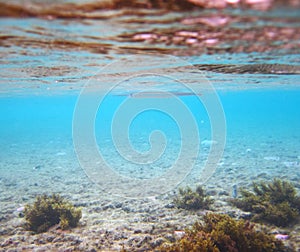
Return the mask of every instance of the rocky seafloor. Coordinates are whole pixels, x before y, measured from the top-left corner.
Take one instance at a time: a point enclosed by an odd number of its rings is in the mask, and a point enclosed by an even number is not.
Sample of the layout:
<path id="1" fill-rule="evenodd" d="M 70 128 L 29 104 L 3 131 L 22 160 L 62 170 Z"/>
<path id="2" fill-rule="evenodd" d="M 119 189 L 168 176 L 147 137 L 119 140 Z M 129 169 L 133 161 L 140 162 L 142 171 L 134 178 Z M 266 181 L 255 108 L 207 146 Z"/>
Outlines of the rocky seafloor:
<path id="1" fill-rule="evenodd" d="M 77 206 L 81 206 L 83 215 L 77 228 L 62 231 L 58 225 L 53 227 L 45 233 L 37 234 L 24 229 L 23 207 L 19 204 L 13 203 L 6 203 L 6 209 L 2 199 L 0 230 L 0 251 L 119 251 L 123 249 L 130 251 L 153 251 L 164 242 L 172 242 L 179 238 L 183 230 L 189 227 L 196 221 L 201 220 L 203 215 L 208 211 L 227 214 L 236 218 L 249 218 L 249 213 L 244 212 L 230 205 L 228 201 L 232 196 L 231 185 L 229 181 L 231 172 L 236 173 L 235 169 L 218 171 L 212 178 L 218 183 L 206 185 L 207 193 L 215 200 L 211 210 L 190 211 L 176 208 L 173 203 L 175 191 L 168 194 L 150 198 L 140 199 L 127 199 L 110 196 L 101 192 L 97 186 L 90 182 L 83 176 L 77 181 L 58 181 L 57 185 L 65 183 L 67 190 L 61 192 L 64 196 L 72 201 Z M 290 237 L 283 243 L 294 251 L 300 251 L 300 224 L 285 228 L 281 228 L 274 226 L 263 226 L 257 223 L 256 228 L 275 234 L 286 234 Z M 32 202 L 34 195 L 41 191 L 33 186 L 30 196 L 23 196 L 25 202 Z M 266 173 L 259 173 L 253 179 L 270 180 L 270 176 Z M 225 172 L 229 173 L 226 186 L 221 178 Z M 7 201 L 12 191 L 2 194 L 1 198 L 6 197 Z M 240 171 L 240 177 L 251 175 L 246 170 L 244 174 Z M 2 181 L 1 185 L 12 186 L 6 181 Z"/>

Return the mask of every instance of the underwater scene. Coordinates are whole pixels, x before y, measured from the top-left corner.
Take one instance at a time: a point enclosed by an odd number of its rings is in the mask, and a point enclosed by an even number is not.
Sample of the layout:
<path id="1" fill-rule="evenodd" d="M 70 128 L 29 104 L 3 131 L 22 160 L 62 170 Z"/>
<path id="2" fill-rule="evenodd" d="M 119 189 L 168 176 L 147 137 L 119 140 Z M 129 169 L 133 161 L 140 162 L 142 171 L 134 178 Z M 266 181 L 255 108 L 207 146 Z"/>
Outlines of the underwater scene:
<path id="1" fill-rule="evenodd" d="M 56 0 L 0 1 L 0 251 L 210 251 L 215 252 L 300 251 L 300 2 L 296 0 L 226 0 L 206 1 L 196 0 L 92 1 Z"/>

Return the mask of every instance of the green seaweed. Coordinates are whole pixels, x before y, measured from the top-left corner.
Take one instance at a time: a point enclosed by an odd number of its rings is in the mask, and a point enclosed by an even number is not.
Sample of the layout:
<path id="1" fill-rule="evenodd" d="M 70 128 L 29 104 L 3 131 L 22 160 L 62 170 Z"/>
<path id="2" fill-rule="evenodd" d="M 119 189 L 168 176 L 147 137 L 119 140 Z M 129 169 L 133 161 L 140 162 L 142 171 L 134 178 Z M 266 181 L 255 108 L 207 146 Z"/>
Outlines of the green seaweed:
<path id="1" fill-rule="evenodd" d="M 180 239 L 170 244 L 164 244 L 159 247 L 158 251 L 169 252 L 180 252 L 182 251 L 197 252 L 201 251 L 206 252 L 279 252 L 288 251 L 282 242 L 283 241 L 278 240 L 272 235 L 257 231 L 254 225 L 248 221 L 240 220 L 235 220 L 228 215 L 222 214 L 209 213 L 204 216 L 204 223 L 196 222 L 191 229 L 187 229 L 184 236 Z"/>
<path id="2" fill-rule="evenodd" d="M 232 203 L 237 207 L 245 211 L 248 211 L 252 213 L 252 221 L 264 222 L 284 227 L 296 222 L 296 221 L 300 214 L 300 197 L 297 195 L 295 187 L 288 181 L 283 181 L 278 179 L 274 179 L 271 183 L 266 183 L 262 182 L 258 183 L 253 183 L 253 192 L 248 191 L 244 189 L 241 190 L 241 198 L 232 200 Z"/>
<path id="3" fill-rule="evenodd" d="M 37 196 L 35 201 L 32 205 L 28 204 L 25 206 L 24 215 L 26 222 L 25 227 L 29 230 L 39 233 L 47 231 L 51 227 L 57 224 L 64 230 L 72 227 L 76 227 L 82 215 L 81 209 L 75 207 L 68 201 L 64 199 L 58 194 L 54 194 L 50 196 L 44 194 Z"/>
<path id="4" fill-rule="evenodd" d="M 186 187 L 186 189 L 180 188 L 179 189 L 179 194 L 174 200 L 174 204 L 179 208 L 190 210 L 209 209 L 211 204 L 213 203 L 213 199 L 212 199 L 208 196 L 206 194 L 204 190 L 201 186 L 198 186 L 194 192 L 190 187 Z"/>

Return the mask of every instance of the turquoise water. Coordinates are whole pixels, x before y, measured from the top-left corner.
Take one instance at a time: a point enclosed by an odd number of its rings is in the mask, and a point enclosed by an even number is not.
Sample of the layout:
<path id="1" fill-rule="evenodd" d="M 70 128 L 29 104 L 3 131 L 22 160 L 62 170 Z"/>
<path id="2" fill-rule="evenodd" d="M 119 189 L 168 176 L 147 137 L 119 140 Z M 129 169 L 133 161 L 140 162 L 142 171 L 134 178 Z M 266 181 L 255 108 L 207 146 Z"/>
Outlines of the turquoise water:
<path id="1" fill-rule="evenodd" d="M 300 175 L 300 130 L 300 90 L 296 88 L 276 88 L 265 89 L 235 90 L 217 91 L 224 110 L 226 121 L 226 143 L 223 156 L 220 160 L 221 166 L 217 165 L 217 173 L 233 167 L 242 167 L 252 175 L 254 180 L 257 174 L 267 173 L 269 177 L 282 176 L 297 181 Z M 1 182 L 2 190 L 6 190 L 5 183 L 16 183 L 18 190 L 30 190 L 34 184 L 44 184 L 46 178 L 57 176 L 63 180 L 71 174 L 67 170 L 74 170 L 83 177 L 73 144 L 72 131 L 75 107 L 78 95 L 58 95 L 32 96 L 24 95 L 20 96 L 2 97 L 0 101 L 1 126 Z M 99 108 L 95 122 L 95 136 L 99 150 L 110 167 L 120 175 L 133 178 L 144 179 L 159 177 L 171 167 L 178 157 L 181 146 L 180 125 L 167 114 L 160 111 L 151 110 L 140 113 L 130 124 L 128 136 L 131 143 L 128 147 L 142 153 L 149 151 L 151 147 L 149 136 L 153 130 L 159 130 L 165 134 L 166 146 L 162 155 L 151 164 L 135 164 L 125 159 L 118 151 L 112 140 L 112 120 L 122 102 L 127 99 L 134 99 L 138 101 L 149 98 L 135 98 L 124 96 L 111 95 L 107 97 L 103 104 Z M 195 96 L 178 96 L 181 102 L 188 106 L 196 120 L 199 133 L 199 151 L 196 162 L 192 169 L 193 178 L 189 183 L 201 180 L 201 172 L 210 147 L 204 142 L 211 140 L 211 125 L 207 111 Z M 228 183 L 244 183 L 238 173 L 228 177 Z M 150 103 L 157 104 L 157 99 L 161 102 L 168 98 L 150 98 Z M 44 187 L 45 193 L 50 190 L 61 191 L 60 185 L 54 188 Z M 207 181 L 208 186 L 213 181 Z"/>
<path id="2" fill-rule="evenodd" d="M 59 193 L 84 210 L 79 227 L 63 233 L 58 230 L 47 232 L 51 235 L 78 238 L 97 247 L 121 249 L 123 243 L 132 249 L 132 237 L 148 235 L 156 224 L 163 234 L 173 234 L 174 230 L 182 230 L 199 218 L 200 212 L 189 214 L 171 206 L 178 187 L 202 185 L 215 201 L 213 211 L 227 213 L 241 219 L 244 214 L 228 203 L 235 188 L 239 197 L 241 188 L 251 188 L 253 181 L 272 181 L 273 177 L 289 180 L 300 190 L 300 137 L 299 10 L 279 8 L 265 12 L 237 9 L 173 12 L 146 9 L 102 10 L 98 8 L 83 11 L 74 5 L 63 5 L 56 16 L 50 1 L 32 1 L 38 15 L 23 8 L 25 18 L 15 17 L 12 9 L 1 17 L 0 24 L 0 216 L 1 249 L 16 246 L 4 240 L 12 237 L 29 251 L 35 243 L 38 248 L 40 235 L 29 235 L 21 226 L 24 205 L 33 201 L 37 194 Z M 293 73 L 247 71 L 229 70 L 251 64 L 298 66 L 298 70 Z M 51 242 L 46 235 L 43 239 L 47 251 L 56 248 L 65 249 L 66 241 Z M 108 233 L 120 238 L 105 237 L 108 243 L 99 245 L 99 237 Z M 289 240 L 297 245 L 299 226 L 295 225 L 296 235 Z M 216 72 L 217 67 L 226 65 L 224 69 Z M 228 23 L 215 25 L 222 20 Z"/>
<path id="3" fill-rule="evenodd" d="M 299 141 L 300 117 L 299 74 L 254 74 L 226 73 L 212 71 L 200 72 L 196 66 L 206 64 L 274 64 L 299 65 L 299 54 L 281 50 L 276 52 L 207 54 L 166 58 L 157 58 L 156 53 L 144 56 L 138 48 L 152 45 L 141 42 L 123 41 L 118 38 L 118 34 L 124 34 L 125 28 L 134 29 L 143 25 L 129 22 L 128 26 L 118 26 L 120 17 L 107 21 L 90 20 L 91 23 L 55 20 L 50 22 L 44 20 L 35 25 L 38 19 L 34 18 L 22 22 L 16 19 L 3 19 L 1 24 L 6 33 L 12 32 L 18 39 L 2 49 L 1 80 L 1 125 L 1 182 L 2 191 L 7 191 L 6 185 L 15 184 L 20 192 L 25 188 L 31 196 L 38 191 L 36 187 L 44 184 L 43 191 L 47 193 L 51 191 L 64 192 L 66 186 L 63 181 L 68 180 L 77 186 L 79 177 L 112 194 L 115 181 L 107 184 L 97 181 L 91 173 L 96 171 L 98 179 L 102 173 L 115 177 L 151 180 L 159 178 L 168 172 L 178 160 L 183 160 L 175 174 L 179 174 L 162 193 L 172 190 L 179 185 L 201 183 L 211 187 L 216 179 L 229 193 L 233 184 L 244 186 L 261 177 L 267 180 L 280 175 L 296 181 L 299 177 Z M 79 132 L 91 132 L 97 144 L 84 143 L 85 158 L 91 162 L 83 164 L 74 139 L 74 121 L 77 105 L 83 92 L 87 86 L 98 95 L 103 95 L 107 90 L 112 89 L 106 96 L 101 106 L 93 107 L 95 114 L 91 115 L 92 124 Z M 97 38 L 87 38 L 85 33 L 79 36 L 78 30 L 105 30 L 108 53 L 93 51 L 96 46 L 77 47 L 63 47 L 64 43 L 81 40 L 91 42 Z M 141 108 L 141 104 L 151 109 L 129 120 L 130 124 L 117 121 L 117 136 L 122 137 L 122 146 L 116 146 L 112 124 L 114 116 L 132 116 L 131 110 Z M 151 108 L 156 106 L 173 107 L 169 94 L 189 111 L 179 111 L 166 112 Z M 67 41 L 44 48 L 51 36 Z M 216 95 L 209 109 L 202 101 L 211 92 Z M 135 53 L 119 50 L 127 46 L 141 54 L 140 58 L 129 58 Z M 182 126 L 189 133 L 186 147 L 182 145 Z M 215 160 L 207 159 L 214 146 L 219 148 Z M 151 133 L 156 130 L 163 134 L 162 138 L 151 140 Z M 182 118 L 189 113 L 193 119 L 183 119 L 183 126 L 176 120 L 177 114 Z M 133 101 L 133 108 L 120 110 L 126 101 Z M 222 118 L 216 118 L 214 107 L 219 109 Z M 104 26 L 108 23 L 117 29 L 107 30 Z M 198 91 L 196 93 L 185 86 L 186 82 Z M 204 175 L 207 163 L 210 163 L 208 176 Z M 115 174 L 100 168 L 109 166 Z M 215 136 L 213 128 L 217 125 L 220 129 Z M 53 187 L 52 178 L 61 182 Z M 91 166 L 97 169 L 88 171 Z M 15 202 L 24 202 L 17 198 Z M 82 118 L 83 127 L 86 119 Z M 214 118 L 216 125 L 211 125 Z M 33 39 L 29 44 L 24 42 Z M 167 20 L 172 17 L 165 15 Z"/>

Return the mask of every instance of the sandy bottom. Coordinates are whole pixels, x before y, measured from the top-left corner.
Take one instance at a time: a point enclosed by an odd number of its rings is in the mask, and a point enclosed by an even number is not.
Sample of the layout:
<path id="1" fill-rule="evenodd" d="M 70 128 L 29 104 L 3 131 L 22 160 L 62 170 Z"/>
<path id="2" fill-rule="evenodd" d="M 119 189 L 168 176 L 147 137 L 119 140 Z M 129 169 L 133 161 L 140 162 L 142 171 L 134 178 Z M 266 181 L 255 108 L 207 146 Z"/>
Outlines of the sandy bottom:
<path id="1" fill-rule="evenodd" d="M 166 240 L 171 241 L 177 238 L 174 232 L 182 230 L 201 218 L 206 211 L 191 212 L 175 208 L 172 203 L 176 189 L 165 194 L 156 197 L 135 199 L 126 199 L 110 195 L 110 187 L 104 190 L 90 181 L 78 163 L 72 145 L 64 143 L 60 140 L 55 140 L 45 145 L 28 141 L 21 144 L 11 144 L 6 146 L 6 155 L 1 160 L 0 197 L 0 251 L 117 251 L 123 248 L 133 251 L 144 251 L 144 248 L 154 248 Z M 237 218 L 242 217 L 248 214 L 229 205 L 228 201 L 232 196 L 233 184 L 239 187 L 250 187 L 252 182 L 261 180 L 268 181 L 275 177 L 292 181 L 299 191 L 300 163 L 298 148 L 294 144 L 289 145 L 287 140 L 283 145 L 280 139 L 261 139 L 259 145 L 252 140 L 237 138 L 228 140 L 223 157 L 219 162 L 214 174 L 204 185 L 208 194 L 216 200 L 211 210 L 220 213 L 226 213 Z M 48 232 L 41 234 L 33 234 L 22 227 L 24 220 L 21 213 L 17 209 L 33 201 L 36 195 L 44 193 L 50 194 L 53 192 L 58 193 L 70 200 L 77 206 L 82 207 L 83 216 L 78 227 L 64 232 L 57 227 L 51 228 Z M 300 248 L 300 224 L 285 229 L 269 226 L 270 232 L 288 233 L 291 238 L 285 242 L 294 247 L 297 252 Z M 189 185 L 193 187 L 199 183 L 200 179 L 201 169 L 193 169 L 180 186 Z M 195 167 L 201 166 L 207 156 L 209 148 L 203 145 L 203 150 Z"/>

